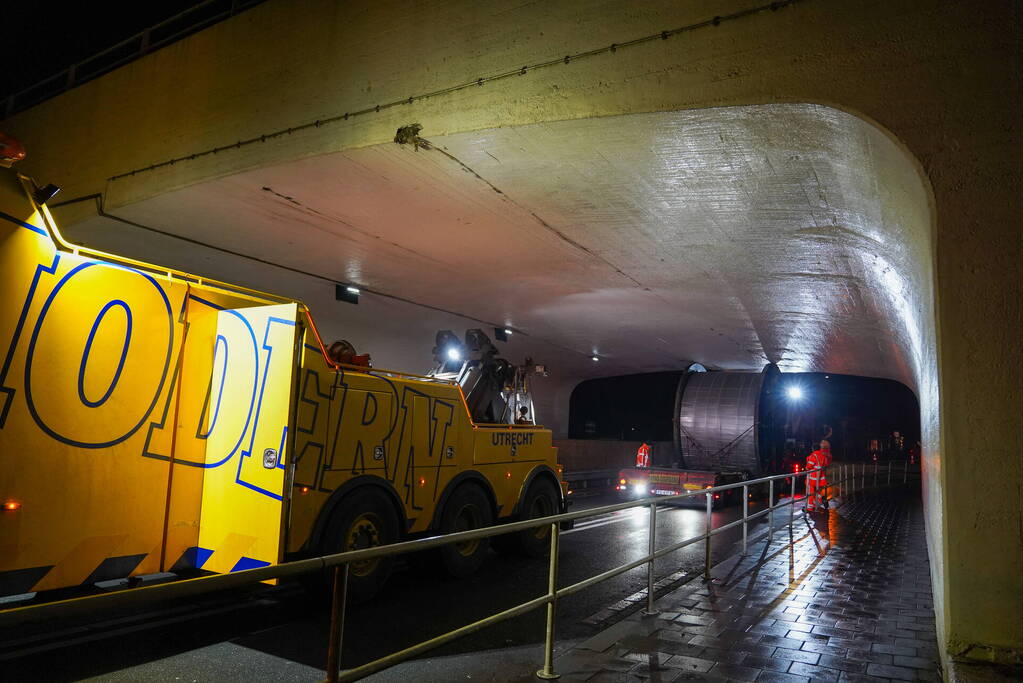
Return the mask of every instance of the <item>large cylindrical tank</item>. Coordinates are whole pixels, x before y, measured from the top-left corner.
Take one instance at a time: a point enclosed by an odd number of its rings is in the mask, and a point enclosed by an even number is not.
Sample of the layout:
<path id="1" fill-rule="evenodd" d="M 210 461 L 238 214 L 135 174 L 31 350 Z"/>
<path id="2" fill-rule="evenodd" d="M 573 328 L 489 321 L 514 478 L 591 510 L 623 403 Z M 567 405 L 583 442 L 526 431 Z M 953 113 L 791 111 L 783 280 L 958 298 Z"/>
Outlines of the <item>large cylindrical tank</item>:
<path id="1" fill-rule="evenodd" d="M 771 409 L 775 385 L 780 375 L 779 369 L 772 362 L 759 372 L 720 371 L 712 372 L 688 372 L 679 382 L 673 419 L 675 444 L 682 465 L 685 469 L 745 472 L 757 477 L 770 469 L 774 413 Z"/>

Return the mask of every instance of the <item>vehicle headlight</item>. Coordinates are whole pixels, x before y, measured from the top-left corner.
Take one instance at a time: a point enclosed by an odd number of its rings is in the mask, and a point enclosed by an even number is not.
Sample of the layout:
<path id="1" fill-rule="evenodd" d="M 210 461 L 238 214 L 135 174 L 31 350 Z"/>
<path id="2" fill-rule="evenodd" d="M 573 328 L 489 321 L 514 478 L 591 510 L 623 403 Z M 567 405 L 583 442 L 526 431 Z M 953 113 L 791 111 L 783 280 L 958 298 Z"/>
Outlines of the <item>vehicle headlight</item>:
<path id="1" fill-rule="evenodd" d="M 643 483 L 638 483 L 633 485 L 633 492 L 637 494 L 642 494 L 646 493 L 647 489 L 647 484 Z"/>

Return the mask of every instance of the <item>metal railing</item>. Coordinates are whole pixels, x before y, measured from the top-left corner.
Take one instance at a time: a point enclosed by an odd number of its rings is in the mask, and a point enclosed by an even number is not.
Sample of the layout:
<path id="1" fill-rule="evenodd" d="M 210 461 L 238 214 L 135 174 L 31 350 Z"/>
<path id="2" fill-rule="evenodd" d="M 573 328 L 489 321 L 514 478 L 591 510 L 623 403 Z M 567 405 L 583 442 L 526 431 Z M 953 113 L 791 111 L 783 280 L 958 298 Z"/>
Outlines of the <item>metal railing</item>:
<path id="1" fill-rule="evenodd" d="M 797 516 L 796 479 L 825 470 L 836 478 L 819 487 L 825 508 L 835 487 L 845 496 L 866 490 L 868 479 L 874 487 L 880 479 L 891 485 L 893 475 L 905 482 L 911 471 L 906 463 L 898 473 L 899 463 L 886 463 L 883 471 L 878 463 L 845 463 L 815 470 L 776 475 L 667 496 L 658 496 L 580 511 L 296 561 L 260 568 L 93 596 L 0 611 L 0 627 L 88 614 L 94 610 L 142 606 L 156 601 L 189 596 L 331 569 L 333 582 L 326 673 L 328 682 L 357 680 L 469 634 L 545 606 L 547 611 L 543 666 L 535 674 L 542 679 L 558 678 L 553 662 L 558 600 L 642 566 L 647 565 L 646 614 L 654 614 L 654 561 L 702 540 L 705 545 L 703 580 L 711 580 L 712 537 L 742 525 L 741 554 L 748 554 L 749 523 L 766 515 L 768 519 L 767 537 L 770 542 L 775 531 L 775 511 L 789 506 L 788 526 L 790 533 Z M 549 524 L 550 552 L 546 594 L 386 656 L 345 671 L 340 670 L 349 566 L 354 563 L 534 529 Z M 557 588 L 561 523 L 638 507 L 650 508 L 647 555 L 570 585 Z M 657 506 L 701 496 L 705 497 L 705 533 L 683 539 L 658 549 L 656 529 Z M 714 529 L 712 511 L 716 494 L 742 488 L 742 517 Z M 749 514 L 750 489 L 767 484 L 768 504 L 764 510 Z M 789 484 L 788 501 L 775 500 L 777 481 Z M 806 510 L 800 509 L 797 515 L 805 520 L 820 554 L 826 552 L 814 534 Z"/>

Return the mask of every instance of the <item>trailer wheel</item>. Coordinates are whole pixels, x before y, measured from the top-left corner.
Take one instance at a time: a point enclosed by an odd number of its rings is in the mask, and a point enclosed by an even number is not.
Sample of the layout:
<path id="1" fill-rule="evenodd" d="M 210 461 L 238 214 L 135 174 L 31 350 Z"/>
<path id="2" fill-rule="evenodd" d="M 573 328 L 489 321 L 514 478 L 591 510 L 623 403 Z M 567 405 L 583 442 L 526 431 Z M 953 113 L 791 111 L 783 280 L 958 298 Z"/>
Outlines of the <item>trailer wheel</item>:
<path id="1" fill-rule="evenodd" d="M 535 480 L 530 486 L 522 503 L 521 518 L 525 520 L 545 517 L 558 514 L 558 494 L 554 484 L 544 476 Z M 530 557 L 545 557 L 550 551 L 550 524 L 544 524 L 533 529 L 528 529 L 517 534 L 517 545 L 522 553 Z"/>
<path id="2" fill-rule="evenodd" d="M 490 526 L 493 524 L 493 509 L 487 496 L 478 486 L 471 484 L 463 484 L 453 492 L 445 505 L 442 515 L 440 529 L 442 533 L 447 534 Z M 439 552 L 442 566 L 449 575 L 458 578 L 464 578 L 474 573 L 485 559 L 490 546 L 489 539 L 479 539 L 440 547 Z"/>
<path id="3" fill-rule="evenodd" d="M 344 552 L 389 544 L 398 541 L 398 517 L 391 503 L 382 495 L 370 489 L 362 489 L 350 494 L 333 514 L 326 528 L 323 547 L 326 552 Z M 349 567 L 348 598 L 353 603 L 365 602 L 375 596 L 383 586 L 390 574 L 394 561 L 393 556 L 352 563 Z"/>

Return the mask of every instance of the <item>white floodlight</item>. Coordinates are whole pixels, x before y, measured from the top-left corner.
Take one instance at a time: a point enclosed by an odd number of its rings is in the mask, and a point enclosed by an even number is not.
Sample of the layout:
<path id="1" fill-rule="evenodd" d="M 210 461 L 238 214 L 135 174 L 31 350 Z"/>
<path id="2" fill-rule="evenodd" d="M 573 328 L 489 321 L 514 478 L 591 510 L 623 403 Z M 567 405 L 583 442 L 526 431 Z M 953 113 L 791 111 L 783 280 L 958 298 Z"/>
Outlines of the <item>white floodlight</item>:
<path id="1" fill-rule="evenodd" d="M 787 397 L 791 400 L 800 400 L 803 396 L 803 392 L 801 388 L 795 385 L 788 387 L 787 392 Z"/>

